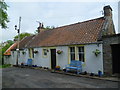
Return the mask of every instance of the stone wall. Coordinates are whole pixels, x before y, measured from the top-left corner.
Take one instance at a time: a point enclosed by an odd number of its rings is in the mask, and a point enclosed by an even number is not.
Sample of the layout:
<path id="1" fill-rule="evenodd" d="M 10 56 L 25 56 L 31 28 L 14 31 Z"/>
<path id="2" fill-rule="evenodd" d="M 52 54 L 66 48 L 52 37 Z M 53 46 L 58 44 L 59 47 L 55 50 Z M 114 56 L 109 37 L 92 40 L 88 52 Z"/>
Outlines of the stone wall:
<path id="1" fill-rule="evenodd" d="M 105 36 L 103 38 L 103 61 L 104 73 L 107 75 L 111 75 L 112 73 L 112 54 L 111 45 L 114 44 L 119 44 L 120 42 L 120 34 L 115 34 L 117 35 Z"/>

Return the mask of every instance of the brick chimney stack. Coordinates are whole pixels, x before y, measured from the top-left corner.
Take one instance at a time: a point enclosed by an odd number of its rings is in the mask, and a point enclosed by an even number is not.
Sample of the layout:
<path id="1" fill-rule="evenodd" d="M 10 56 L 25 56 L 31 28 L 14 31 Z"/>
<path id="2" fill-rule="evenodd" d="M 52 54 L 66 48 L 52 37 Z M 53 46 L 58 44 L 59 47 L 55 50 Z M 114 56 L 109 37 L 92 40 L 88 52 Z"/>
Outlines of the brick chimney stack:
<path id="1" fill-rule="evenodd" d="M 42 32 L 43 30 L 44 32 L 44 27 L 43 23 L 40 23 L 39 21 L 39 27 L 36 29 L 38 29 L 38 33 Z"/>

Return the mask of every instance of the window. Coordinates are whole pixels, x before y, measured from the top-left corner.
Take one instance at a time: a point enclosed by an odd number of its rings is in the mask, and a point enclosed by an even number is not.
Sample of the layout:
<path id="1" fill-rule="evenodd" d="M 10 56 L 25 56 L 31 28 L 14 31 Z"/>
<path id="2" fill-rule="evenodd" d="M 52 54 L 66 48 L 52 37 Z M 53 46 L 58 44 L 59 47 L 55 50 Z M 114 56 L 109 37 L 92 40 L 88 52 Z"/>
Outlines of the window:
<path id="1" fill-rule="evenodd" d="M 70 60 L 75 60 L 75 47 L 70 47 Z"/>
<path id="2" fill-rule="evenodd" d="M 47 52 L 48 50 L 47 49 L 43 49 L 43 56 L 47 57 L 45 56 L 47 56 Z"/>
<path id="3" fill-rule="evenodd" d="M 78 47 L 78 54 L 79 60 L 84 62 L 84 47 Z"/>

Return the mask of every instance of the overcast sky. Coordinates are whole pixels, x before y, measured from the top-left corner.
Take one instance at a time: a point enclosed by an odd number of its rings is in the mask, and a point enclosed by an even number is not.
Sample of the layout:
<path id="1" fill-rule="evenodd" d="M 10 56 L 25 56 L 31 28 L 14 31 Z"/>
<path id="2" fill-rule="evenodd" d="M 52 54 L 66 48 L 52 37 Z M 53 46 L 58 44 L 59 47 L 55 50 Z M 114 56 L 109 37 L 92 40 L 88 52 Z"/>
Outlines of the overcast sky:
<path id="1" fill-rule="evenodd" d="M 44 22 L 42 23 L 46 26 L 53 26 L 57 27 L 66 25 L 71 24 L 88 20 L 101 17 L 103 16 L 101 11 L 102 11 L 104 6 L 106 5 L 110 5 L 112 7 L 113 11 L 113 18 L 115 26 L 116 31 L 118 34 L 118 3 L 117 1 L 111 2 L 54 2 L 56 1 L 48 2 L 38 2 L 40 1 L 34 2 L 9 2 L 9 0 L 7 0 L 7 3 L 9 7 L 8 9 L 8 13 L 10 22 L 9 21 L 8 26 L 9 28 L 5 30 L 2 30 L 2 35 L 0 35 L 1 41 L 13 40 L 13 38 L 16 34 L 17 36 L 17 31 L 14 30 L 14 26 L 17 24 L 18 25 L 19 16 L 23 17 L 22 18 L 21 25 L 21 33 L 23 32 L 34 33 L 38 26 L 38 22 L 35 21 L 37 21 Z M 75 0 L 71 0 L 73 1 Z"/>

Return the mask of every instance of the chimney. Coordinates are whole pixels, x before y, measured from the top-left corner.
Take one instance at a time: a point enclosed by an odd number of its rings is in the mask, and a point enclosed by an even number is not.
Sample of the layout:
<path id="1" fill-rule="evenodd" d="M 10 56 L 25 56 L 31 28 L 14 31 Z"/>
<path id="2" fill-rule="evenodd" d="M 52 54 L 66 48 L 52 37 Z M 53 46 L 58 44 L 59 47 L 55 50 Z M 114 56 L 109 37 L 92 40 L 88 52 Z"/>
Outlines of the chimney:
<path id="1" fill-rule="evenodd" d="M 115 30 L 113 21 L 112 16 L 112 7 L 111 9 L 110 5 L 106 5 L 108 6 L 104 6 L 103 11 L 104 9 L 104 15 L 105 21 L 103 27 L 103 31 L 102 36 L 115 34 Z"/>
<path id="2" fill-rule="evenodd" d="M 108 5 L 103 8 L 104 12 L 104 17 L 106 18 L 107 17 L 111 17 L 112 19 L 112 7 L 111 9 L 110 5 Z"/>
<path id="3" fill-rule="evenodd" d="M 38 29 L 38 33 L 42 32 L 43 30 L 44 32 L 44 27 L 43 23 L 40 23 L 39 21 L 39 27 L 36 29 Z"/>

